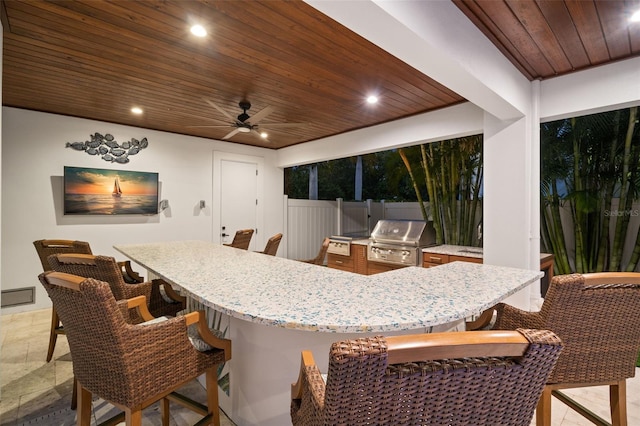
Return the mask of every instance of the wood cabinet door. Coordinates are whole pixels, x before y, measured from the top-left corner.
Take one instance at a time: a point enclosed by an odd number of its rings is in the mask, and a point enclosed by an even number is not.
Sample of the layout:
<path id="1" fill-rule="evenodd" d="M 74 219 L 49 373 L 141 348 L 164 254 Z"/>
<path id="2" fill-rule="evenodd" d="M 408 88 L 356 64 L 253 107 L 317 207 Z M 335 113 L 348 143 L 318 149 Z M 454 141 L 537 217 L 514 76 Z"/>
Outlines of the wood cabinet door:
<path id="1" fill-rule="evenodd" d="M 441 265 L 449 262 L 449 255 L 436 253 L 424 252 L 423 255 L 423 267 L 431 267 Z"/>
<path id="2" fill-rule="evenodd" d="M 355 272 L 354 271 L 353 250 L 350 256 L 338 255 L 329 253 L 327 256 L 327 266 L 331 268 L 343 270 L 351 272 Z"/>
<path id="3" fill-rule="evenodd" d="M 389 271 L 405 267 L 405 265 L 398 265 L 386 264 L 375 262 L 368 261 L 367 264 L 367 272 L 369 276 L 375 274 Z"/>
<path id="4" fill-rule="evenodd" d="M 368 267 L 367 254 L 368 246 L 364 245 L 351 245 L 351 252 L 353 257 L 354 265 L 354 272 L 364 275 L 368 275 Z"/>

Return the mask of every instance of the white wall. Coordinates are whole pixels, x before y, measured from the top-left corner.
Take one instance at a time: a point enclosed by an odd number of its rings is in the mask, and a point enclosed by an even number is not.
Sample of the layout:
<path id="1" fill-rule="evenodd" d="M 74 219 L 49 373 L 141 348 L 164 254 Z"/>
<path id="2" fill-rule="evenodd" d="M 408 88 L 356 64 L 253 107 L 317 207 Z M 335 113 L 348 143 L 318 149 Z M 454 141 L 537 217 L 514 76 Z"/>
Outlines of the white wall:
<path id="1" fill-rule="evenodd" d="M 191 239 L 212 240 L 212 215 L 218 206 L 213 204 L 213 151 L 219 151 L 264 158 L 264 197 L 264 231 L 261 236 L 267 236 L 283 231 L 283 170 L 275 166 L 276 151 L 229 143 L 75 118 L 5 107 L 3 113 L 2 142 L 2 199 L 1 286 L 2 290 L 36 286 L 36 304 L 3 309 L 2 314 L 51 306 L 49 300 L 37 279 L 41 266 L 32 242 L 39 239 L 73 239 L 89 241 L 94 253 L 124 258 L 111 247 L 118 244 Z M 74 166 L 159 172 L 161 198 L 169 201 L 170 208 L 154 216 L 65 216 L 62 212 L 62 193 L 63 169 L 65 165 Z M 107 162 L 98 157 L 65 147 L 66 142 L 84 141 L 95 132 L 112 134 L 118 142 L 147 137 L 150 146 L 131 158 L 130 163 L 124 165 Z M 206 200 L 205 210 L 199 209 L 199 200 Z M 266 241 L 256 241 L 256 247 L 262 246 Z"/>

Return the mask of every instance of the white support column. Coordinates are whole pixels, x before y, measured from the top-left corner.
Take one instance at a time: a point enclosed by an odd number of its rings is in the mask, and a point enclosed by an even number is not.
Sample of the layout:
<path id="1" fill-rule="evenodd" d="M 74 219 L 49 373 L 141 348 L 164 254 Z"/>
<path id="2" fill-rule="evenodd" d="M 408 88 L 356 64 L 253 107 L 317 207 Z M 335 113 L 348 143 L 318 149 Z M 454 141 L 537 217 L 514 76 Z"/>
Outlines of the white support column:
<path id="1" fill-rule="evenodd" d="M 483 211 L 484 263 L 538 270 L 540 265 L 539 252 L 539 155 L 533 152 L 539 149 L 539 142 L 533 143 L 532 120 L 530 116 L 507 122 L 499 120 L 489 114 L 485 114 L 484 127 L 484 194 Z M 507 303 L 529 311 L 532 307 L 531 301 L 539 291 L 539 283 L 528 287 L 507 299 Z"/>
<path id="2" fill-rule="evenodd" d="M 530 166 L 530 175 L 531 189 L 530 204 L 531 219 L 529 222 L 530 227 L 531 253 L 530 253 L 532 265 L 539 264 L 540 243 L 541 239 L 540 234 L 540 202 L 541 159 L 540 124 L 540 99 L 541 85 L 539 80 L 532 81 L 531 90 L 532 109 L 528 117 L 531 129 L 530 133 L 531 137 L 529 149 L 531 155 Z M 541 287 L 540 280 L 538 282 L 530 286 L 531 292 L 530 297 L 532 310 L 536 310 L 542 304 Z"/>

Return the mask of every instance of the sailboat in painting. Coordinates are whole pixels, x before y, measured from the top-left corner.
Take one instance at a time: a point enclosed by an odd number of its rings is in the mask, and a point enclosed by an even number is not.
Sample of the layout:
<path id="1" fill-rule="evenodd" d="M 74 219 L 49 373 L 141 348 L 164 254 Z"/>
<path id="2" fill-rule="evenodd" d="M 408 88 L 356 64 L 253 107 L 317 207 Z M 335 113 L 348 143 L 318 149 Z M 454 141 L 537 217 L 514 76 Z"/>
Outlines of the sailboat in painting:
<path id="1" fill-rule="evenodd" d="M 116 177 L 114 183 L 114 188 L 112 193 L 113 197 L 121 197 L 122 193 L 122 191 L 119 184 L 118 177 Z"/>

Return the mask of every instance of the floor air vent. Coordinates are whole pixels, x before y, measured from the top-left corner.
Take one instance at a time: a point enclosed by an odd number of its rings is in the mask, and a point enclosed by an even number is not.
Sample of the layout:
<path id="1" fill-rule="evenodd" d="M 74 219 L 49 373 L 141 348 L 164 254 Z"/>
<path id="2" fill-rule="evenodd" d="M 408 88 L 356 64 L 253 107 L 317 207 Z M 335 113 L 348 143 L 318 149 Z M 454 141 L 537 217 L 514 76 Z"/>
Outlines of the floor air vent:
<path id="1" fill-rule="evenodd" d="M 8 290 L 3 290 L 1 293 L 1 307 L 3 308 L 35 303 L 35 287 L 27 287 L 25 288 L 14 289 Z"/>

